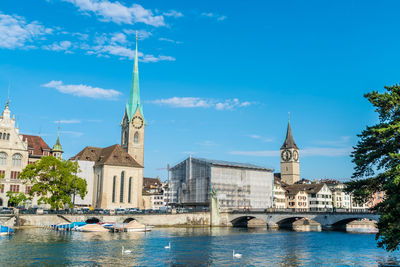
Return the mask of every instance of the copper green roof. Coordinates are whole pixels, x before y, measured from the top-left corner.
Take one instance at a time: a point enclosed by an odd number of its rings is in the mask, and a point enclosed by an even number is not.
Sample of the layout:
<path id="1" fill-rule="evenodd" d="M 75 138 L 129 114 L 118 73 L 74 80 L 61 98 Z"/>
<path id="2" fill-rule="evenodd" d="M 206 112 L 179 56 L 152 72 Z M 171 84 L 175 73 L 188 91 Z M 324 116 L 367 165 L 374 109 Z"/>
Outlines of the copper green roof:
<path id="1" fill-rule="evenodd" d="M 56 143 L 53 147 L 52 151 L 62 151 L 62 147 L 60 143 L 59 136 L 59 132 L 58 130 L 58 134 Z"/>
<path id="2" fill-rule="evenodd" d="M 142 104 L 141 106 L 140 99 L 139 77 L 138 64 L 138 57 L 137 38 L 136 41 L 136 47 L 134 61 L 134 65 L 132 81 L 130 92 L 130 95 L 128 103 L 126 106 L 126 110 L 129 120 L 131 120 L 135 113 L 139 110 L 142 117 L 143 117 Z"/>

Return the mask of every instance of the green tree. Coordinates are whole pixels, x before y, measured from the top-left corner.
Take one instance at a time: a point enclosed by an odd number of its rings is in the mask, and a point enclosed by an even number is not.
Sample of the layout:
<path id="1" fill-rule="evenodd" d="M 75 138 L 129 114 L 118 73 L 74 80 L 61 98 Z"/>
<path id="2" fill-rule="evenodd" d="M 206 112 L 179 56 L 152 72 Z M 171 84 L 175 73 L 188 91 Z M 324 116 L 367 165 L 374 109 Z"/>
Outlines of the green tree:
<path id="1" fill-rule="evenodd" d="M 22 192 L 7 192 L 7 195 L 12 203 L 19 204 L 26 203 L 27 200 L 31 200 L 35 197 L 38 197 L 38 204 L 49 204 L 52 209 L 57 209 L 62 208 L 66 205 L 72 207 L 73 204 L 71 200 L 72 195 L 79 195 L 82 199 L 87 193 L 87 184 L 85 180 L 75 175 L 80 171 L 77 162 L 61 160 L 51 156 L 47 156 L 32 164 L 27 165 L 18 177 L 26 185 L 31 186 L 31 190 L 26 194 Z"/>
<path id="2" fill-rule="evenodd" d="M 372 209 L 379 212 L 381 216 L 377 225 L 379 230 L 376 236 L 378 242 L 378 246 L 384 248 L 389 251 L 393 251 L 399 249 L 400 237 L 400 85 L 385 86 L 386 91 L 382 93 L 375 91 L 368 93 L 364 95 L 374 107 L 379 116 L 379 121 L 376 125 L 368 126 L 362 133 L 357 136 L 360 138 L 352 153 L 352 161 L 356 164 L 351 182 L 347 183 L 347 191 L 352 193 L 356 201 L 369 201 L 375 192 L 384 191 L 385 195 L 384 200 Z"/>

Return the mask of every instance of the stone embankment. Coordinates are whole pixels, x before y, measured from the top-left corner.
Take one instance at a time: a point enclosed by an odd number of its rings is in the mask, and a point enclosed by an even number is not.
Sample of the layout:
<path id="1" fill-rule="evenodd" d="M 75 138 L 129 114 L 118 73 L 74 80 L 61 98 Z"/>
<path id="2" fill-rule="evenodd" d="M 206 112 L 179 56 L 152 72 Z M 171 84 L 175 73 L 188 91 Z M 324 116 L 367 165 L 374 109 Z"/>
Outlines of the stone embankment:
<path id="1" fill-rule="evenodd" d="M 15 217 L 11 217 L 7 220 L 2 219 L 4 225 L 10 224 L 10 226 L 43 226 L 56 224 L 91 220 L 93 222 L 115 222 L 119 223 L 128 222 L 134 219 L 143 224 L 157 226 L 210 226 L 210 216 L 208 212 L 199 212 L 197 213 L 169 214 L 154 214 L 142 215 L 138 214 L 116 215 L 101 215 L 97 214 L 87 215 L 76 215 L 72 214 L 54 215 L 20 215 Z"/>

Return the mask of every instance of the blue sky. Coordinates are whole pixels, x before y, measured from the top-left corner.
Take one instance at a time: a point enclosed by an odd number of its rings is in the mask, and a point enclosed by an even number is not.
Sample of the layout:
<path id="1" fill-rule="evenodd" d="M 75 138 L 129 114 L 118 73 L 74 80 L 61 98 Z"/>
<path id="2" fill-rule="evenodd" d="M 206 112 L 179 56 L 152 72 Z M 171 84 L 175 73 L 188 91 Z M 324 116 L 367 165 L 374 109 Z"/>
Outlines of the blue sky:
<path id="1" fill-rule="evenodd" d="M 166 177 L 165 165 L 178 163 L 190 154 L 199 157 L 252 163 L 280 170 L 279 149 L 284 141 L 289 111 L 295 140 L 300 149 L 300 176 L 311 179 L 328 178 L 346 179 L 351 176 L 353 167 L 349 154 L 361 130 L 377 121 L 373 109 L 363 97 L 364 93 L 397 83 L 399 68 L 399 28 L 398 12 L 400 5 L 397 1 L 178 1 L 48 0 L 1 0 L 0 5 L 0 103 L 6 103 L 7 87 L 11 83 L 11 111 L 15 114 L 22 133 L 40 134 L 51 147 L 56 141 L 58 121 L 61 125 L 61 140 L 67 159 L 88 145 L 105 147 L 120 142 L 120 124 L 128 97 L 133 64 L 134 32 L 139 30 L 140 74 L 141 96 L 147 123 L 145 145 L 145 176 Z"/>

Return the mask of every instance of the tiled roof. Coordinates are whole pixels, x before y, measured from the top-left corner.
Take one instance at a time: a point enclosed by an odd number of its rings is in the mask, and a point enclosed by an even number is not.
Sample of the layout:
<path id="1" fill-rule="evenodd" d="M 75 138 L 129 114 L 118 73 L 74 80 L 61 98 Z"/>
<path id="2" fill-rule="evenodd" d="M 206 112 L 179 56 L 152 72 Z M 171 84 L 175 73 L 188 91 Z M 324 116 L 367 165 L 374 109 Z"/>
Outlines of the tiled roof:
<path id="1" fill-rule="evenodd" d="M 73 160 L 94 161 L 96 165 L 105 165 L 120 166 L 137 167 L 142 168 L 143 166 L 136 162 L 136 160 L 125 151 L 120 145 L 117 144 L 115 145 L 103 148 L 96 147 L 92 147 L 86 146 L 83 150 L 70 159 Z"/>
<path id="2" fill-rule="evenodd" d="M 289 185 L 285 186 L 285 190 L 286 189 L 288 194 L 296 194 L 301 191 L 303 191 L 309 194 L 314 194 L 319 192 L 325 184 L 321 183 L 319 184 L 297 184 Z"/>
<path id="3" fill-rule="evenodd" d="M 161 186 L 162 184 L 159 178 L 148 178 L 144 177 L 143 180 L 143 187 L 152 186 L 150 185 L 157 186 Z"/>
<path id="4" fill-rule="evenodd" d="M 50 151 L 51 149 L 43 139 L 39 136 L 28 135 L 22 134 L 23 138 L 23 141 L 28 141 L 28 148 L 29 150 L 33 150 L 32 156 L 44 156 L 43 152 L 46 151 Z"/>

